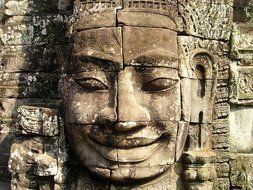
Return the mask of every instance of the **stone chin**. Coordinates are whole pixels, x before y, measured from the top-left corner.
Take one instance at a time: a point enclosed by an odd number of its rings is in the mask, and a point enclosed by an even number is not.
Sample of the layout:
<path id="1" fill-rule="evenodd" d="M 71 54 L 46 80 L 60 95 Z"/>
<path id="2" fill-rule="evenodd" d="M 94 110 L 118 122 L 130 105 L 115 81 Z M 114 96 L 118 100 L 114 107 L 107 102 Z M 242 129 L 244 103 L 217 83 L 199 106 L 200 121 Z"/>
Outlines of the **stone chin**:
<path id="1" fill-rule="evenodd" d="M 127 183 L 143 181 L 158 177 L 159 176 L 166 171 L 172 166 L 170 165 L 161 166 L 145 167 L 136 167 L 135 165 L 129 166 L 121 166 L 117 168 L 113 169 L 108 169 L 104 168 L 94 167 L 89 168 L 91 172 L 101 177 L 118 183 L 122 183 L 127 184 Z"/>
<path id="2" fill-rule="evenodd" d="M 67 131 L 70 141 L 70 145 L 76 156 L 78 160 L 80 160 L 81 164 L 87 168 L 93 173 L 105 179 L 109 179 L 113 181 L 123 183 L 127 182 L 131 182 L 149 179 L 158 176 L 170 168 L 171 165 L 175 163 L 174 153 L 175 149 L 175 145 L 169 139 L 165 141 L 159 139 L 149 144 L 144 145 L 140 146 L 118 147 L 114 147 L 102 144 L 96 141 L 91 138 L 89 132 L 93 125 L 87 126 L 79 126 L 75 124 L 67 124 Z"/>

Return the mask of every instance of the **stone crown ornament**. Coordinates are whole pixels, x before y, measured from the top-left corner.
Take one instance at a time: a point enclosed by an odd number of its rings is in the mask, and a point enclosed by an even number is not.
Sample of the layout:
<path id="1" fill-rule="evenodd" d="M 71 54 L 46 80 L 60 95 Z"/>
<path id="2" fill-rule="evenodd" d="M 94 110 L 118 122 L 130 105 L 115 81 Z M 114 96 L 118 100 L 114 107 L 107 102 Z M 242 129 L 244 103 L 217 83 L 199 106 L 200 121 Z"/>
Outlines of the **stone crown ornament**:
<path id="1" fill-rule="evenodd" d="M 139 0 L 128 0 L 124 1 L 114 0 L 91 0 L 83 1 L 77 0 L 74 4 L 74 12 L 70 21 L 70 34 L 74 31 L 78 32 L 82 30 L 94 28 L 109 27 L 115 27 L 125 25 L 129 26 L 150 27 L 154 27 L 165 28 L 174 30 L 178 30 L 178 14 L 177 1 L 173 0 L 147 0 L 143 1 Z"/>

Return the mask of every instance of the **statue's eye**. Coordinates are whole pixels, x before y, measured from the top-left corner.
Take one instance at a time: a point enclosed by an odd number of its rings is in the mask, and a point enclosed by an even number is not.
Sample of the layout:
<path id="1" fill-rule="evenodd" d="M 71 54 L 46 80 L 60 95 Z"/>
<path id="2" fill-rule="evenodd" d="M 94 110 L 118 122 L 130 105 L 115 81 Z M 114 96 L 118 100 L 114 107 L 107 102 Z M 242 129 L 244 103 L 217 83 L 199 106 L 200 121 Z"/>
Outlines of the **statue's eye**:
<path id="1" fill-rule="evenodd" d="M 93 91 L 100 90 L 105 90 L 109 88 L 104 84 L 104 83 L 97 79 L 91 78 L 86 78 L 84 79 L 75 79 L 76 82 L 83 88 L 87 90 Z"/>
<path id="2" fill-rule="evenodd" d="M 145 91 L 153 92 L 162 91 L 170 88 L 174 86 L 177 82 L 177 80 L 174 80 L 166 78 L 158 78 L 156 79 L 155 79 L 151 81 L 150 81 L 142 86 L 142 90 Z"/>

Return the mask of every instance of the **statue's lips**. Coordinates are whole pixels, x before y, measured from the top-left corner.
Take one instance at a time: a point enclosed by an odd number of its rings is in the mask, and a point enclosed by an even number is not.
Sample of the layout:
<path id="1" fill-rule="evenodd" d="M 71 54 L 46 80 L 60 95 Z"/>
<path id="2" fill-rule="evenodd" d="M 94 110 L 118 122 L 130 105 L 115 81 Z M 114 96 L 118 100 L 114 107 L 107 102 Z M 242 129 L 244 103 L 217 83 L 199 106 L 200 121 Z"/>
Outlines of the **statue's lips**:
<path id="1" fill-rule="evenodd" d="M 150 156 L 161 146 L 158 146 L 164 143 L 164 139 L 162 139 L 162 132 L 154 126 L 148 126 L 135 130 L 127 132 L 126 131 L 120 132 L 115 132 L 112 128 L 108 127 L 99 126 L 93 125 L 82 127 L 82 135 L 87 142 L 102 156 L 107 159 L 116 162 L 138 162 L 146 160 Z"/>
<path id="2" fill-rule="evenodd" d="M 108 129 L 104 129 L 98 126 L 92 126 L 89 131 L 88 134 L 90 138 L 94 140 L 103 145 L 111 147 L 127 149 L 132 148 L 149 145 L 153 143 L 159 139 L 162 136 L 162 132 L 158 130 L 154 127 L 145 127 L 138 130 L 134 130 L 134 132 L 125 132 L 115 133 L 115 131 Z"/>
<path id="3" fill-rule="evenodd" d="M 86 136 L 86 140 L 100 155 L 109 160 L 115 162 L 129 163 L 134 162 L 139 162 L 143 161 L 147 159 L 159 148 L 162 143 L 159 141 L 154 142 L 154 143 L 144 146 L 131 148 L 129 147 L 128 149 L 124 148 L 111 147 L 101 144 Z"/>

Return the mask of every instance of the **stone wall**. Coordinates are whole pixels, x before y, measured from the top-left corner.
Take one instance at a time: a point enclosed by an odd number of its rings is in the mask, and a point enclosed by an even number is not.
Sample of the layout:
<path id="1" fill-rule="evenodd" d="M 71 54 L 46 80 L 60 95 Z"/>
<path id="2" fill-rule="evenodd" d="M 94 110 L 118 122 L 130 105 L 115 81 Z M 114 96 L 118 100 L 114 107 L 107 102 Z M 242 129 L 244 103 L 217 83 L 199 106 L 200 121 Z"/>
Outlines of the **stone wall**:
<path id="1" fill-rule="evenodd" d="M 67 0 L 48 0 L 44 1 L 38 0 L 0 0 L 0 19 L 1 23 L 0 32 L 0 120 L 1 124 L 0 129 L 0 182 L 10 182 L 10 174 L 8 171 L 8 162 L 10 155 L 10 146 L 21 138 L 29 138 L 35 131 L 28 131 L 27 133 L 17 132 L 17 123 L 18 107 L 22 105 L 29 105 L 53 108 L 58 108 L 61 102 L 58 90 L 58 85 L 59 73 L 63 61 L 60 55 L 65 49 L 66 40 L 65 38 L 67 17 L 71 12 L 71 2 Z"/>

